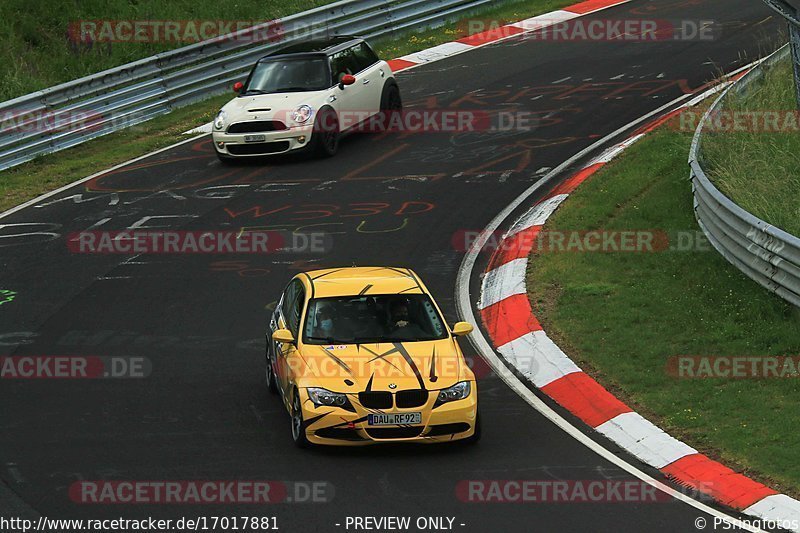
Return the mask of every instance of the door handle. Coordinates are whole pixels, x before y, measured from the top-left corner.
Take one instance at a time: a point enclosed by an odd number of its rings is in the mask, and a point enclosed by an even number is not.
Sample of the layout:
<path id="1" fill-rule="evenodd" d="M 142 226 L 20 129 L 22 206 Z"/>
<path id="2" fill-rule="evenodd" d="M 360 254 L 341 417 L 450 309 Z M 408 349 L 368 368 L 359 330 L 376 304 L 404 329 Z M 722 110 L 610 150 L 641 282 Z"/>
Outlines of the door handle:
<path id="1" fill-rule="evenodd" d="M 362 83 L 365 85 L 370 83 L 370 79 L 364 79 Z"/>

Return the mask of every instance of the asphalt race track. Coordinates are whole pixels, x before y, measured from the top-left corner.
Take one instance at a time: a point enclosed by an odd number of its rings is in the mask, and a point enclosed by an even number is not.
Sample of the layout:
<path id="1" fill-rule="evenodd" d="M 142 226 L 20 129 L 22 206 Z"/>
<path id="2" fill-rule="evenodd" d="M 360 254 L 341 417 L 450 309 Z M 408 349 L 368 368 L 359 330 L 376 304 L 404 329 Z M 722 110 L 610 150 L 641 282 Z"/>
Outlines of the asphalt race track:
<path id="1" fill-rule="evenodd" d="M 453 285 L 464 250 L 453 239 L 463 231 L 477 231 L 548 170 L 618 128 L 774 48 L 780 26 L 761 2 L 722 0 L 639 0 L 591 16 L 606 19 L 652 18 L 719 21 L 724 30 L 714 41 L 608 42 L 551 42 L 518 37 L 398 74 L 406 108 L 531 111 L 542 120 L 533 131 L 350 136 L 332 161 L 293 157 L 226 168 L 215 159 L 207 135 L 78 185 L 0 220 L 0 288 L 18 293 L 13 301 L 0 306 L 0 355 L 71 355 L 145 357 L 153 369 L 144 379 L 48 380 L 4 380 L 0 386 L 0 479 L 25 503 L 43 515 L 64 518 L 215 515 L 275 516 L 283 531 L 338 531 L 348 515 L 454 516 L 456 531 L 692 531 L 700 512 L 684 503 L 482 504 L 460 502 L 455 489 L 462 480 L 634 479 L 549 423 L 496 377 L 482 371 L 479 384 L 484 437 L 478 446 L 392 447 L 298 450 L 291 443 L 288 414 L 264 386 L 264 336 L 269 309 L 291 276 L 304 269 L 345 265 L 395 265 L 415 268 L 433 291 L 451 323 L 457 321 Z M 86 229 L 121 230 L 137 224 L 142 227 L 236 231 L 248 227 L 324 232 L 332 236 L 327 253 L 279 253 L 264 255 L 111 255 L 70 253 L 66 236 Z M 270 480 L 325 483 L 336 492 L 330 503 L 282 503 L 266 506 L 78 505 L 69 498 L 68 489 L 76 480 Z M 467 341 L 461 341 L 467 355 L 476 355 Z"/>

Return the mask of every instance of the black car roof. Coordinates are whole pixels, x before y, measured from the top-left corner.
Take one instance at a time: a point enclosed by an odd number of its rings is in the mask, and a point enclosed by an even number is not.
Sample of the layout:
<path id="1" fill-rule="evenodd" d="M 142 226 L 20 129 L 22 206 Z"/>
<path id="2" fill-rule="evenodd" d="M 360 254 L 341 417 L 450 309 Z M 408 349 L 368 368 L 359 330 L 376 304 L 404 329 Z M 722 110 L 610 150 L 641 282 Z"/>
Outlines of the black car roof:
<path id="1" fill-rule="evenodd" d="M 260 61 L 272 59 L 279 56 L 294 55 L 302 55 L 306 56 L 321 55 L 330 55 L 344 49 L 364 41 L 363 39 L 352 36 L 336 36 L 328 39 L 317 39 L 300 42 L 278 50 L 263 57 Z"/>

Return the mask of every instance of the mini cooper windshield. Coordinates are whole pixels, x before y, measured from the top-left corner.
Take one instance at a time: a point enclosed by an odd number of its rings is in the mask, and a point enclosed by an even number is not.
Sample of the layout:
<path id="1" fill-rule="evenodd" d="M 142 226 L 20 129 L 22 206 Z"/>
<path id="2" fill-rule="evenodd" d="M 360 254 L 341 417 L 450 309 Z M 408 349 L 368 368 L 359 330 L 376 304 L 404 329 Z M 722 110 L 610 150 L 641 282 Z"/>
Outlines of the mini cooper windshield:
<path id="1" fill-rule="evenodd" d="M 447 331 L 443 322 L 429 297 L 421 295 L 400 295 L 356 296 L 316 299 L 309 302 L 304 329 L 304 342 L 308 344 L 356 344 L 367 343 L 427 341 L 447 338 Z"/>
<path id="2" fill-rule="evenodd" d="M 246 95 L 294 92 L 315 91 L 326 89 L 330 86 L 330 77 L 326 60 L 322 58 L 300 58 L 296 59 L 272 60 L 258 63 L 252 73 L 244 90 L 241 94 Z"/>

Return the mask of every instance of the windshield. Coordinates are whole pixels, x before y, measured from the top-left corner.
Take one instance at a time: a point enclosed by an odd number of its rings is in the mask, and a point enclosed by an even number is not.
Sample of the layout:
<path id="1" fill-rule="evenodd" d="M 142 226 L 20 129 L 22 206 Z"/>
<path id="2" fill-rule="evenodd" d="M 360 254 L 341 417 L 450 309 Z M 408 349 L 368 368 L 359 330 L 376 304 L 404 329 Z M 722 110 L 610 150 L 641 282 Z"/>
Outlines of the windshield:
<path id="1" fill-rule="evenodd" d="M 257 64 L 241 94 L 262 94 L 292 92 L 315 91 L 326 89 L 330 86 L 327 62 L 324 58 L 305 58 L 301 59 L 268 61 Z"/>
<path id="2" fill-rule="evenodd" d="M 309 302 L 304 329 L 304 342 L 308 344 L 356 344 L 367 343 L 425 341 L 447 338 L 445 326 L 428 295 L 410 295 L 353 296 L 321 299 L 314 299 Z"/>

